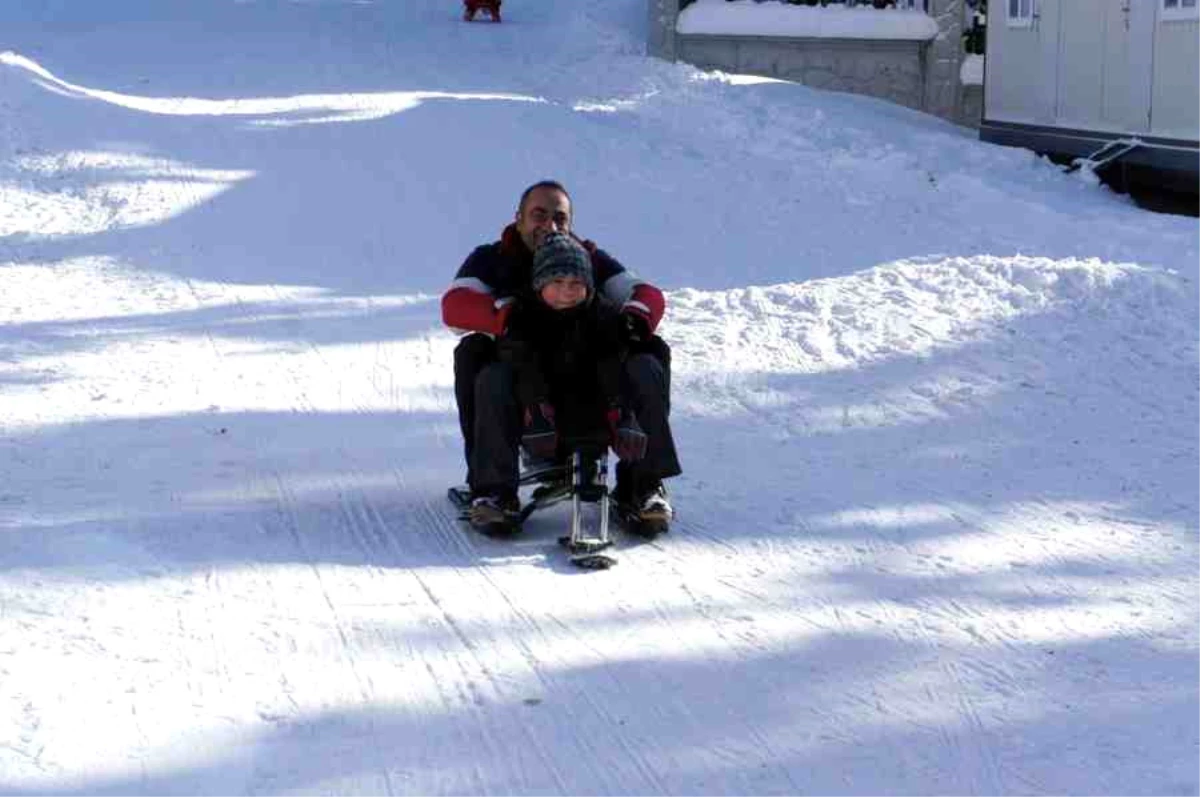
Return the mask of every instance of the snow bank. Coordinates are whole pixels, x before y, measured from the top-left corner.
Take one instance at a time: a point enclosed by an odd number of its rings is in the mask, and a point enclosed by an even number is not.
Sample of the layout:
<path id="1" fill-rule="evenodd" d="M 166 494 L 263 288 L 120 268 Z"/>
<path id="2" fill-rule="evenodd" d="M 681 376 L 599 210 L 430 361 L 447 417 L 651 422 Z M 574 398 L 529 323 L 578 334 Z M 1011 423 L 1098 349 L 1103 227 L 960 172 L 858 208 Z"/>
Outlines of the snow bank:
<path id="1" fill-rule="evenodd" d="M 1019 318 L 1050 314 L 1093 316 L 1102 313 L 1124 332 L 1127 342 L 1148 341 L 1142 357 L 1170 350 L 1176 341 L 1188 340 L 1195 302 L 1186 279 L 1158 270 L 1091 259 L 1054 259 L 1024 256 L 980 256 L 901 260 L 845 277 L 711 292 L 686 289 L 670 293 L 671 316 L 665 326 L 675 342 L 674 369 L 683 379 L 713 373 L 814 373 L 843 369 L 861 369 L 888 359 L 929 357 L 936 350 L 956 349 L 992 336 Z M 1043 331 L 1047 348 L 1067 346 L 1069 330 Z"/>
<path id="2" fill-rule="evenodd" d="M 681 12 L 676 24 L 677 33 L 696 34 L 858 39 L 931 40 L 937 36 L 938 28 L 932 17 L 918 11 L 879 10 L 869 7 L 819 7 L 797 6 L 774 2 L 752 2 L 748 0 L 699 0 Z"/>

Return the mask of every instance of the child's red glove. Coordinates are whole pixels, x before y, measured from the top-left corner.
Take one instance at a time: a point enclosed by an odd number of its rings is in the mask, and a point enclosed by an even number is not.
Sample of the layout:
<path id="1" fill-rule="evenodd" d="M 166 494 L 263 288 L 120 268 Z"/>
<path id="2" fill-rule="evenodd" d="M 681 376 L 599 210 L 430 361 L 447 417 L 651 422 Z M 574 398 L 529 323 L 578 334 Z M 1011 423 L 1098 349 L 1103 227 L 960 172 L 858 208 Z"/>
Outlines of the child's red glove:
<path id="1" fill-rule="evenodd" d="M 608 410 L 607 417 L 610 433 L 611 446 L 619 459 L 628 462 L 640 460 L 645 456 L 648 441 L 648 437 L 637 421 L 636 416 L 631 410 L 625 410 L 618 408 Z"/>

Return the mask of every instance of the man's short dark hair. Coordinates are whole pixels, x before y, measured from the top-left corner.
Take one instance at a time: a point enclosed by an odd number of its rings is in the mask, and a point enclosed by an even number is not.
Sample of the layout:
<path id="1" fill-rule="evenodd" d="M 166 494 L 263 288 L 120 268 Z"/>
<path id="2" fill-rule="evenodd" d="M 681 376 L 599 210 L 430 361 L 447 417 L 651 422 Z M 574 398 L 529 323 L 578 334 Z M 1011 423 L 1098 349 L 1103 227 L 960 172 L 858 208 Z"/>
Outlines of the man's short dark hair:
<path id="1" fill-rule="evenodd" d="M 552 189 L 560 192 L 567 197 L 569 203 L 571 203 L 571 198 L 569 193 L 565 187 L 558 181 L 546 179 L 538 182 L 530 186 L 521 194 L 518 206 L 518 214 L 523 214 L 525 204 L 531 193 L 539 189 Z"/>

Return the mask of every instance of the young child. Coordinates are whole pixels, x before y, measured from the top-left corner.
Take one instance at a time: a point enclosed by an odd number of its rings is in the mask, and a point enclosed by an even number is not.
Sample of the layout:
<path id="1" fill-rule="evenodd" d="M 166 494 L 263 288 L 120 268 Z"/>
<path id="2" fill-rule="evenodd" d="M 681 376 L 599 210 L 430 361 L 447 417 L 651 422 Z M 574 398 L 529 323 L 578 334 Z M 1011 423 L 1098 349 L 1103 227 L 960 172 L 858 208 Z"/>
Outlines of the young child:
<path id="1" fill-rule="evenodd" d="M 636 461 L 644 457 L 648 440 L 631 409 L 622 405 L 621 374 L 626 353 L 622 333 L 623 322 L 617 309 L 595 294 L 590 257 L 586 249 L 568 234 L 548 233 L 534 254 L 530 292 L 518 299 L 508 319 L 506 333 L 498 339 L 499 359 L 512 367 L 521 420 L 520 443 L 534 459 L 553 459 L 568 452 L 559 450 L 564 439 L 589 439 L 611 446 L 621 460 Z M 478 525 L 500 522 L 515 503 L 516 485 L 491 485 L 473 501 L 471 518 L 479 517 Z M 515 450 L 495 453 L 509 458 L 516 455 Z"/>

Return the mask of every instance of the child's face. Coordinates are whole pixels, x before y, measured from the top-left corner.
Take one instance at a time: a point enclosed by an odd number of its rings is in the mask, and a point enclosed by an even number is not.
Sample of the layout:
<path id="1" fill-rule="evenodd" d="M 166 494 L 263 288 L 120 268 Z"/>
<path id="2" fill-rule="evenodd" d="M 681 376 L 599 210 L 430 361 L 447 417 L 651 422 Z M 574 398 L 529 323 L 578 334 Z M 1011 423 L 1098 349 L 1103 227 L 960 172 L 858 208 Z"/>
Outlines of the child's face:
<path id="1" fill-rule="evenodd" d="M 540 291 L 541 299 L 554 310 L 564 310 L 577 306 L 587 298 L 588 291 L 587 284 L 582 278 L 569 276 L 554 278 L 543 286 Z"/>

